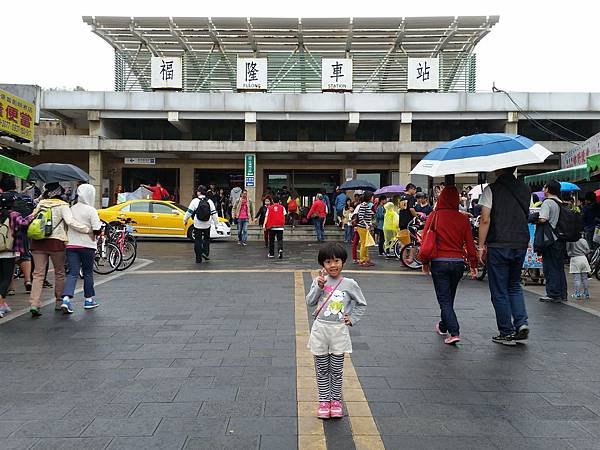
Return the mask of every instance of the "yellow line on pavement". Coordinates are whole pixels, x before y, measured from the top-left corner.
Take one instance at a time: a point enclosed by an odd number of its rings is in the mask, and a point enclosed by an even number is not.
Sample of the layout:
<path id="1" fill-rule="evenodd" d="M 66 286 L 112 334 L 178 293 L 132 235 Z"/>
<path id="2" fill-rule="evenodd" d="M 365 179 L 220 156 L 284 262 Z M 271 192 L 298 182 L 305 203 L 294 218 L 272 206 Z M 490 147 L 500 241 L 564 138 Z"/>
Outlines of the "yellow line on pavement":
<path id="1" fill-rule="evenodd" d="M 295 317 L 296 351 L 296 364 L 297 372 L 296 376 L 297 388 L 298 446 L 298 450 L 326 450 L 327 448 L 322 420 L 316 417 L 317 389 L 314 359 L 307 347 L 309 332 L 309 323 L 307 313 L 303 275 L 302 271 L 294 271 L 295 285 Z"/>
<path id="2" fill-rule="evenodd" d="M 295 271 L 296 356 L 297 362 L 298 439 L 298 450 L 326 448 L 323 421 L 316 418 L 316 402 L 318 395 L 314 362 L 314 358 L 306 346 L 310 332 L 305 299 L 305 291 L 302 271 Z M 357 374 L 350 354 L 345 358 L 344 365 L 343 394 L 344 403 L 351 427 L 353 440 L 357 450 L 381 450 L 385 448 Z M 316 277 L 319 271 L 310 271 L 311 276 Z"/>

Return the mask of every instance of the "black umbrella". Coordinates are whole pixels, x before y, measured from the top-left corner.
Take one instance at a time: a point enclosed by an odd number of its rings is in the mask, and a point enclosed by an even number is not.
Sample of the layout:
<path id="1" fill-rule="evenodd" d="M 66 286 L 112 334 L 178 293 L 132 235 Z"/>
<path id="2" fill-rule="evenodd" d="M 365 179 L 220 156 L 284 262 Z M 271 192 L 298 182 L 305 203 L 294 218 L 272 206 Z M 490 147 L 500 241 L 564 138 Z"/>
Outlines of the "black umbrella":
<path id="1" fill-rule="evenodd" d="M 81 181 L 88 182 L 93 178 L 83 170 L 76 166 L 71 164 L 53 163 L 43 163 L 31 168 L 29 178 L 38 180 L 47 183 L 67 181 Z"/>
<path id="2" fill-rule="evenodd" d="M 377 190 L 377 187 L 371 183 L 365 180 L 356 179 L 354 180 L 349 180 L 342 184 L 339 188 L 341 190 L 364 190 L 373 192 Z"/>

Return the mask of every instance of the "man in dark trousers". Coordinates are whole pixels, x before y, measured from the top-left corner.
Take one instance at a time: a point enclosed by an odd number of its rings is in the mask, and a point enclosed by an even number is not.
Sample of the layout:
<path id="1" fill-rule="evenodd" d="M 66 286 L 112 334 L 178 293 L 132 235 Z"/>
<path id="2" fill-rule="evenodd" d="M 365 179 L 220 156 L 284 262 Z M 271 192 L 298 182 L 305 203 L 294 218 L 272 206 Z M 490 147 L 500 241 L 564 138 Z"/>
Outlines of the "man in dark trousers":
<path id="1" fill-rule="evenodd" d="M 197 197 L 192 200 L 187 210 L 183 220 L 185 227 L 191 217 L 193 217 L 194 237 L 194 247 L 196 259 L 196 263 L 201 264 L 203 259 L 209 261 L 210 247 L 210 239 L 211 221 L 216 228 L 218 225 L 218 215 L 213 201 L 206 197 L 207 191 L 206 186 L 200 185 L 197 189 Z"/>
<path id="2" fill-rule="evenodd" d="M 495 342 L 505 345 L 516 345 L 517 342 L 526 340 L 529 334 L 528 319 L 521 284 L 521 271 L 530 238 L 528 224 L 530 188 L 514 176 L 515 166 L 496 171 L 497 180 L 485 188 L 479 200 L 481 211 L 478 254 L 481 261 L 485 260 L 487 255 L 487 266 L 491 299 L 495 310 L 499 334 L 491 339 Z"/>

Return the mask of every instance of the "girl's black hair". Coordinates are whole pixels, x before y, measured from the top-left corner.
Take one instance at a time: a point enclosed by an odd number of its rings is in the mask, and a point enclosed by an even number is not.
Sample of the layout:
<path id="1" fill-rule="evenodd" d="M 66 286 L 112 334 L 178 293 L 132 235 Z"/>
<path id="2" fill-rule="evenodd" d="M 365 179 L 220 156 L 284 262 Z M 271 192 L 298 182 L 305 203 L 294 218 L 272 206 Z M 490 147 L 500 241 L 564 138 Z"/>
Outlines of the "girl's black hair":
<path id="1" fill-rule="evenodd" d="M 338 258 L 342 260 L 344 265 L 346 261 L 348 256 L 346 249 L 339 243 L 334 242 L 332 243 L 328 243 L 322 246 L 318 254 L 318 261 L 321 266 L 324 266 L 324 262 L 328 259 Z"/>
<path id="2" fill-rule="evenodd" d="M 345 204 L 345 208 L 346 210 L 350 209 L 353 205 L 353 203 L 352 199 L 348 197 L 346 200 Z M 350 204 L 347 203 L 351 202 L 350 203 Z"/>

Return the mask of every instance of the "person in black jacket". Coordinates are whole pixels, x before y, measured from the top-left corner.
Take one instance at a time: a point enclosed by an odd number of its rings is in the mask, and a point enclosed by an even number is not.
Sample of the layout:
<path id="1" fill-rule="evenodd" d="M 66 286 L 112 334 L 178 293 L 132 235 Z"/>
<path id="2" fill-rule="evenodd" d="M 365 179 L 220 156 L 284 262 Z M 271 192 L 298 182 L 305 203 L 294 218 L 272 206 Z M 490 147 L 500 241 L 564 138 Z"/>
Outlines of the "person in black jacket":
<path id="1" fill-rule="evenodd" d="M 255 216 L 255 219 L 258 219 L 258 222 L 261 228 L 263 227 L 267 210 L 272 203 L 272 200 L 270 196 L 266 196 L 263 201 L 263 205 L 260 207 Z M 265 248 L 267 248 L 269 243 L 268 236 L 268 230 L 264 230 L 263 234 L 264 236 Z"/>
<path id="2" fill-rule="evenodd" d="M 517 342 L 526 340 L 529 334 L 528 319 L 521 284 L 521 271 L 530 239 L 528 224 L 530 193 L 530 188 L 513 175 L 515 166 L 496 171 L 497 180 L 485 188 L 479 200 L 481 210 L 478 253 L 481 261 L 487 258 L 487 265 L 491 298 L 495 311 L 499 334 L 492 338 L 493 342 L 514 346 Z"/>

